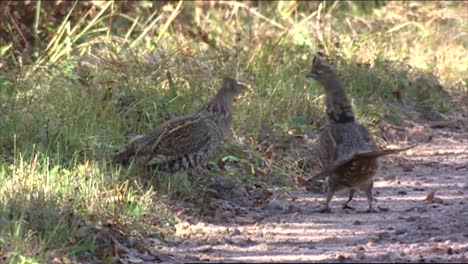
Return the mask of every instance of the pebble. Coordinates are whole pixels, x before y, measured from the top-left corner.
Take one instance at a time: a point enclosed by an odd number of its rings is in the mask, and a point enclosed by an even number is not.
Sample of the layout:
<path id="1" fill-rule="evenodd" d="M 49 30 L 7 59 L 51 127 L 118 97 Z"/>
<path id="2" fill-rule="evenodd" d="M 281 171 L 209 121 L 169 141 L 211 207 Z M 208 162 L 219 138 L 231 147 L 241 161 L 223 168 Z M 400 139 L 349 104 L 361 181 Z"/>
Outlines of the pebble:
<path id="1" fill-rule="evenodd" d="M 241 231 L 237 228 L 235 228 L 231 233 L 232 236 L 239 235 L 241 235 Z"/>
<path id="2" fill-rule="evenodd" d="M 283 212 L 283 213 L 287 211 L 289 209 L 290 205 L 288 202 L 279 200 L 277 199 L 271 199 L 267 207 L 268 209 L 273 210 L 279 210 Z"/>
<path id="3" fill-rule="evenodd" d="M 356 253 L 356 258 L 361 260 L 365 258 L 366 255 L 364 255 L 366 254 L 362 251 Z"/>
<path id="4" fill-rule="evenodd" d="M 406 229 L 397 229 L 395 232 L 396 235 L 401 235 L 407 233 L 408 230 Z"/>
<path id="5" fill-rule="evenodd" d="M 353 250 L 353 252 L 365 251 L 365 248 L 362 246 L 357 246 L 359 247 L 355 247 Z"/>
<path id="6" fill-rule="evenodd" d="M 338 262 L 340 262 L 340 263 L 345 261 L 346 259 L 343 255 L 339 255 L 337 258 Z"/>
<path id="7" fill-rule="evenodd" d="M 368 248 L 369 247 L 374 247 L 375 245 L 375 243 L 371 241 L 370 241 L 366 244 Z"/>
<path id="8" fill-rule="evenodd" d="M 336 236 L 330 236 L 332 237 L 327 237 L 322 240 L 322 242 L 329 243 L 337 243 L 341 241 L 342 239 Z"/>
<path id="9" fill-rule="evenodd" d="M 451 247 L 450 246 L 447 250 L 447 254 L 449 255 L 453 255 L 454 251 L 453 253 L 453 248 Z"/>

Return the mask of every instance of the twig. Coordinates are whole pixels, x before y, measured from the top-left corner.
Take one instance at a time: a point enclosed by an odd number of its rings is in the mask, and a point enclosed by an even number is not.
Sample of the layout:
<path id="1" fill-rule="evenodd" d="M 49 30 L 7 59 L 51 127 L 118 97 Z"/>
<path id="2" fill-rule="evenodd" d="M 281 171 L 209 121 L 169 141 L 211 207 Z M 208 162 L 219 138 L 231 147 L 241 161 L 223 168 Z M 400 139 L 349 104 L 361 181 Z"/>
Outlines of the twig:
<path id="1" fill-rule="evenodd" d="M 39 35 L 38 31 L 40 22 L 41 1 L 42 0 L 38 0 L 36 3 L 36 10 L 34 24 L 34 36 L 35 40 L 34 47 L 36 49 L 38 49 L 40 38 L 39 40 Z"/>
<path id="2" fill-rule="evenodd" d="M 390 128 L 391 128 L 395 130 L 401 131 L 405 131 L 405 128 L 403 127 L 398 126 L 387 123 L 383 125 Z"/>
<path id="3" fill-rule="evenodd" d="M 439 121 L 433 122 L 430 124 L 430 128 L 438 128 L 451 127 L 457 123 L 457 120 L 450 120 L 448 121 Z"/>
<path id="4" fill-rule="evenodd" d="M 22 39 L 25 45 L 26 50 L 28 47 L 29 46 L 27 41 L 24 35 L 19 27 L 15 21 L 15 19 L 14 18 L 10 16 L 12 22 L 15 29 Z"/>
<path id="5" fill-rule="evenodd" d="M 280 173 L 289 177 L 293 181 L 295 180 L 293 176 L 292 176 L 288 173 L 282 168 L 278 166 L 273 163 L 268 162 L 266 159 L 254 151 L 248 150 L 242 150 L 247 153 L 248 153 L 261 160 L 265 163 L 268 168 L 273 168 L 280 172 Z"/>

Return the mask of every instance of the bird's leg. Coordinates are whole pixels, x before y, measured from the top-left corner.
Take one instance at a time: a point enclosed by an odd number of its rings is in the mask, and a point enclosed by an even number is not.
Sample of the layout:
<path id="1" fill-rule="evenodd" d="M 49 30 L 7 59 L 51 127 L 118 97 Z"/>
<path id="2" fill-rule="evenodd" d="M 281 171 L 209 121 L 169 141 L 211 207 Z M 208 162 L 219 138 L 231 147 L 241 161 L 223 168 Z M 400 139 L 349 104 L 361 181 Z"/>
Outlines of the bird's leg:
<path id="1" fill-rule="evenodd" d="M 349 209 L 354 210 L 354 208 L 347 205 L 353 198 L 353 196 L 355 192 L 355 190 L 354 189 L 350 189 L 349 193 L 349 197 L 347 201 L 345 203 L 342 208 L 345 209 Z"/>
<path id="2" fill-rule="evenodd" d="M 330 178 L 327 178 L 326 182 L 327 186 L 327 196 L 324 208 L 319 212 L 324 213 L 330 213 L 331 211 L 329 207 L 329 205 L 332 199 L 335 192 L 335 185 L 330 182 Z"/>
<path id="3" fill-rule="evenodd" d="M 374 200 L 372 191 L 373 187 L 373 181 L 371 181 L 371 182 L 367 187 L 365 191 L 367 198 L 369 206 L 368 210 L 365 211 L 368 213 L 378 212 L 374 209 L 373 210 L 372 204 L 373 200 Z"/>

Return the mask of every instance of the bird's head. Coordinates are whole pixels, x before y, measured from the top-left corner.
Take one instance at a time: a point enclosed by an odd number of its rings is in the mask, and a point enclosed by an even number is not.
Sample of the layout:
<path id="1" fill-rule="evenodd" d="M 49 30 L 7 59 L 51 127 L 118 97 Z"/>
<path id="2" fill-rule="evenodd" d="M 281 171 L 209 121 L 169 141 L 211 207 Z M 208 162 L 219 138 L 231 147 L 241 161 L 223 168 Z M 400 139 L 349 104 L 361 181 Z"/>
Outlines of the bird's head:
<path id="1" fill-rule="evenodd" d="M 228 77 L 224 77 L 222 85 L 220 91 L 219 89 L 219 94 L 221 95 L 230 97 L 235 98 L 236 96 L 241 94 L 245 92 L 249 88 L 244 84 L 240 83 L 233 79 Z"/>
<path id="2" fill-rule="evenodd" d="M 317 54 L 313 56 L 311 71 L 306 75 L 307 77 L 312 78 L 321 83 L 325 83 L 327 80 L 331 79 L 336 78 L 336 74 L 334 69 L 321 54 Z"/>

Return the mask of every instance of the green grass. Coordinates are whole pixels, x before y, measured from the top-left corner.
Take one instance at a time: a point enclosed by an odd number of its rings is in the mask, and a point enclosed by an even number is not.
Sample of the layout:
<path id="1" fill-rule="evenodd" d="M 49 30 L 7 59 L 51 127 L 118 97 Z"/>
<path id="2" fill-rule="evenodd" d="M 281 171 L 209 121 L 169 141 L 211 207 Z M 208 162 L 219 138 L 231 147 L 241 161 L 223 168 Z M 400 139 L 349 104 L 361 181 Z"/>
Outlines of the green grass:
<path id="1" fill-rule="evenodd" d="M 394 91 L 399 90 L 408 107 L 426 105 L 446 114 L 455 110 L 456 98 L 467 94 L 468 44 L 466 39 L 467 17 L 463 12 L 466 3 L 446 2 L 374 2 L 365 5 L 359 2 L 307 2 L 247 3 L 229 2 L 217 3 L 173 2 L 166 5 L 142 1 L 130 4 L 125 12 L 121 2 L 107 2 L 98 6 L 68 3 L 65 14 L 56 21 L 48 21 L 47 1 L 35 5 L 41 12 L 33 11 L 34 23 L 24 35 L 31 31 L 33 51 L 24 49 L 23 40 L 10 20 L 7 27 L 9 35 L 0 41 L 0 159 L 0 257 L 11 263 L 43 263 L 55 256 L 71 259 L 95 248 L 97 236 L 92 231 L 83 236 L 83 228 L 99 229 L 111 219 L 123 230 L 168 237 L 177 218 L 167 204 L 166 195 L 177 201 L 197 201 L 196 193 L 204 184 L 190 179 L 186 174 L 153 176 L 151 180 L 143 180 L 136 168 L 122 168 L 109 163 L 109 156 L 134 135 L 143 134 L 167 118 L 197 109 L 215 93 L 223 76 L 230 76 L 251 85 L 252 91 L 236 102 L 233 133 L 245 141 L 243 147 L 226 142 L 216 157 L 233 156 L 241 169 L 223 173 L 253 181 L 267 181 L 281 185 L 291 185 L 291 176 L 300 173 L 289 156 L 277 156 L 272 160 L 270 177 L 255 173 L 268 158 L 256 148 L 262 125 L 269 127 L 279 135 L 302 134 L 310 132 L 309 120 L 323 124 L 323 91 L 319 84 L 305 77 L 314 52 L 322 50 L 335 61 L 359 119 L 375 132 L 380 121 L 392 117 L 394 121 L 401 119 L 401 109 L 396 108 Z M 437 80 L 452 97 L 441 94 L 433 80 Z"/>

